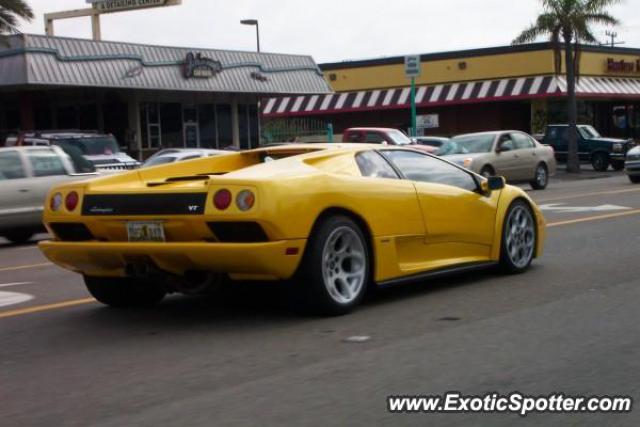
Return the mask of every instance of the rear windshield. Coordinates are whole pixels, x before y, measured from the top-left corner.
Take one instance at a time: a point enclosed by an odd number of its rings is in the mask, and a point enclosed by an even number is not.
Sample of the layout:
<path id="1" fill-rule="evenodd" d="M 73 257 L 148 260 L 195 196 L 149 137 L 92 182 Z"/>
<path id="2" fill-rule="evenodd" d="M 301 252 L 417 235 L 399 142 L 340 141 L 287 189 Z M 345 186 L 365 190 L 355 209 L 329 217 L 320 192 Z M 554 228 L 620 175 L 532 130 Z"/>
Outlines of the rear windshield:
<path id="1" fill-rule="evenodd" d="M 71 147 L 79 149 L 82 154 L 86 156 L 107 155 L 113 155 L 119 153 L 120 151 L 117 141 L 113 136 L 103 136 L 99 137 L 73 138 L 67 139 L 55 140 L 54 143 L 64 149 Z"/>

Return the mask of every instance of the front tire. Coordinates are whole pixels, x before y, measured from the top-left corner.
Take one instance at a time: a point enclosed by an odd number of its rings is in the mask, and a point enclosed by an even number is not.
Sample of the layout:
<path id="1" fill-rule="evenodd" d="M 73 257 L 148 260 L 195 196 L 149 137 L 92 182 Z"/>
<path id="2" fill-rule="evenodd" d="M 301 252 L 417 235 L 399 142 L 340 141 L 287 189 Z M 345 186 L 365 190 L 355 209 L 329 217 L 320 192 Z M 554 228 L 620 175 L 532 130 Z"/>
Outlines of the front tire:
<path id="1" fill-rule="evenodd" d="M 636 184 L 640 184 L 640 175 L 630 175 L 629 178 L 632 183 Z"/>
<path id="2" fill-rule="evenodd" d="M 517 200 L 509 207 L 504 221 L 501 246 L 501 257 L 500 261 L 501 265 L 506 272 L 513 274 L 519 274 L 525 272 L 530 266 L 534 257 L 537 240 L 537 229 L 535 221 L 535 216 L 530 207 L 527 203 L 521 200 Z"/>
<path id="3" fill-rule="evenodd" d="M 158 303 L 165 297 L 166 293 L 164 287 L 155 285 L 145 281 L 139 281 L 128 278 L 108 278 L 84 276 L 84 280 L 88 290 L 93 297 L 98 301 L 104 304 L 115 308 L 152 306 Z"/>
<path id="4" fill-rule="evenodd" d="M 534 179 L 530 183 L 531 187 L 535 190 L 544 190 L 548 185 L 549 176 L 547 166 L 542 163 L 537 166 Z"/>
<path id="5" fill-rule="evenodd" d="M 592 155 L 592 165 L 595 171 L 604 172 L 608 171 L 609 165 L 609 156 L 605 153 L 599 152 Z"/>
<path id="6" fill-rule="evenodd" d="M 341 315 L 349 313 L 360 303 L 363 298 L 370 279 L 370 268 L 371 264 L 369 246 L 363 232 L 357 224 L 347 216 L 335 215 L 325 219 L 315 227 L 304 256 L 298 280 L 293 285 L 295 290 L 301 292 L 302 302 L 307 308 L 314 312 L 325 315 Z"/>
<path id="7" fill-rule="evenodd" d="M 6 232 L 3 237 L 4 237 L 12 243 L 15 244 L 22 244 L 26 243 L 31 240 L 34 234 L 33 232 L 26 230 L 16 230 L 14 231 Z"/>
<path id="8" fill-rule="evenodd" d="M 483 167 L 480 173 L 483 177 L 488 178 L 495 176 L 495 172 L 491 166 L 487 166 Z"/>

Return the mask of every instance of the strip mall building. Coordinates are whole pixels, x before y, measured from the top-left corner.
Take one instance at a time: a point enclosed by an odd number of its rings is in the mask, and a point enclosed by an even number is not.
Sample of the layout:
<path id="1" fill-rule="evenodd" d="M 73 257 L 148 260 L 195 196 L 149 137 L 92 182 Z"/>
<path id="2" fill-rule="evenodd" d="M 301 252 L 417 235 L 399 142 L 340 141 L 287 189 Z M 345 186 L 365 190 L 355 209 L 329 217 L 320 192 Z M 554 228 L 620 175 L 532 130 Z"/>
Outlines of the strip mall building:
<path id="1" fill-rule="evenodd" d="M 24 34 L 7 37 L 0 45 L 0 137 L 23 131 L 67 129 L 96 130 L 113 133 L 130 154 L 144 158 L 161 148 L 179 147 L 225 148 L 231 146 L 245 149 L 259 145 L 259 100 L 266 97 L 323 94 L 332 92 L 311 56 L 159 46 Z"/>
<path id="2" fill-rule="evenodd" d="M 530 45 L 502 47 L 421 55 L 422 74 L 417 80 L 418 130 L 420 134 L 448 136 L 461 133 L 497 129 L 516 129 L 534 133 L 542 132 L 546 123 L 566 122 L 566 79 L 555 74 L 554 53 L 550 43 L 539 43 Z M 405 75 L 403 57 L 320 64 L 326 80 L 337 93 L 322 95 L 272 98 L 263 105 L 263 115 L 266 121 L 293 120 L 300 123 L 306 120 L 333 125 L 336 134 L 351 126 L 381 126 L 408 129 L 410 125 L 410 82 Z M 581 57 L 581 77 L 578 88 L 580 122 L 591 124 L 607 135 L 640 139 L 640 49 L 583 46 Z"/>

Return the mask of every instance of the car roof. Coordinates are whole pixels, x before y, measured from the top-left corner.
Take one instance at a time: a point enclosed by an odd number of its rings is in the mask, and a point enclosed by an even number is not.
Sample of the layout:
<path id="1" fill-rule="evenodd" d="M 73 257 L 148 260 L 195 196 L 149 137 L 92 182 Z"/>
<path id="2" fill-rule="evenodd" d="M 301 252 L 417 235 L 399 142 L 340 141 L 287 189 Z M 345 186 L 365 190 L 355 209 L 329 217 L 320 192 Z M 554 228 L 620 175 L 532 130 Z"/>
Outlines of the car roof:
<path id="1" fill-rule="evenodd" d="M 481 132 L 469 133 L 457 135 L 454 137 L 459 137 L 489 135 L 494 135 L 494 136 L 505 133 L 521 133 L 526 134 L 526 132 L 519 130 L 515 130 L 511 129 L 513 130 L 505 130 L 489 131 Z"/>
<path id="2" fill-rule="evenodd" d="M 377 131 L 382 132 L 393 131 L 397 131 L 399 130 L 394 128 L 374 127 L 352 127 L 354 128 L 349 128 L 344 131 L 344 132 L 351 131 Z"/>
<path id="3" fill-rule="evenodd" d="M 55 151 L 59 147 L 49 146 L 12 146 L 10 147 L 0 147 L 0 152 L 11 151 L 20 151 L 49 150 Z"/>

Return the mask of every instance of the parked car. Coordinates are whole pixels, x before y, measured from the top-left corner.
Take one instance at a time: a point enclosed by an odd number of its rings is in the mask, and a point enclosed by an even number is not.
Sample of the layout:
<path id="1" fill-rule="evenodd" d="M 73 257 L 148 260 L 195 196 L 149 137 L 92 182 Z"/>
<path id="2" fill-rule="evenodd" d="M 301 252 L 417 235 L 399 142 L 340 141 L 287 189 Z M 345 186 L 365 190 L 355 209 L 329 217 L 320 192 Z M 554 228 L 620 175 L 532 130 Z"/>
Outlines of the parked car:
<path id="1" fill-rule="evenodd" d="M 100 302 L 114 307 L 138 307 L 160 302 L 168 293 L 198 294 L 207 292 L 222 276 L 237 280 L 285 280 L 297 278 L 289 289 L 306 308 L 326 314 L 345 314 L 357 306 L 370 288 L 424 279 L 439 274 L 500 264 L 509 273 L 523 273 L 543 251 L 546 227 L 541 211 L 522 189 L 507 185 L 502 177 L 486 179 L 440 158 L 403 147 L 354 144 L 309 144 L 261 149 L 167 165 L 94 180 L 80 185 L 59 185 L 50 191 L 49 200 L 76 198 L 81 201 L 73 208 L 48 203 L 44 219 L 55 239 L 39 244 L 47 258 L 61 267 L 82 274 L 89 292 Z"/>
<path id="2" fill-rule="evenodd" d="M 590 162 L 596 171 L 606 171 L 610 166 L 615 170 L 623 170 L 626 153 L 635 146 L 634 140 L 627 140 L 602 137 L 598 131 L 591 125 L 578 125 L 578 152 L 580 161 L 586 162 Z M 542 142 L 553 147 L 558 161 L 566 162 L 568 154 L 568 132 L 569 126 L 565 124 L 555 124 L 547 126 Z"/>
<path id="3" fill-rule="evenodd" d="M 408 136 L 398 129 L 388 128 L 371 128 L 363 127 L 361 128 L 349 128 L 343 132 L 342 141 L 345 143 L 365 143 L 404 146 L 411 146 L 416 149 L 431 154 L 436 152 L 437 148 L 427 145 L 421 145 L 411 140 Z"/>
<path id="4" fill-rule="evenodd" d="M 114 136 L 91 131 L 43 131 L 39 132 L 28 132 L 6 138 L 5 147 L 18 146 L 43 146 L 56 145 L 61 147 L 69 154 L 76 153 L 85 157 L 94 166 L 100 170 L 128 170 L 140 167 L 141 163 L 122 152 Z"/>
<path id="5" fill-rule="evenodd" d="M 640 146 L 638 146 L 628 151 L 625 163 L 625 169 L 628 176 L 632 183 L 640 184 Z"/>
<path id="6" fill-rule="evenodd" d="M 52 186 L 63 183 L 98 175 L 94 173 L 78 173 L 85 170 L 85 165 L 75 163 L 72 158 L 57 146 L 41 146 L 39 147 L 22 147 L 0 148 L 0 236 L 4 237 L 14 243 L 22 243 L 27 241 L 36 233 L 44 230 L 42 223 L 43 204 L 47 193 Z"/>
<path id="7" fill-rule="evenodd" d="M 451 161 L 486 177 L 497 175 L 503 176 L 510 182 L 529 182 L 532 188 L 539 190 L 547 188 L 549 177 L 555 174 L 557 166 L 554 154 L 553 148 L 541 144 L 528 134 L 518 131 L 496 131 L 492 132 L 475 133 L 456 136 L 439 151 L 440 155 Z"/>
<path id="8" fill-rule="evenodd" d="M 205 157 L 209 157 L 229 153 L 229 151 L 209 149 L 164 149 L 155 154 L 144 162 L 143 167 L 148 167 L 190 160 Z"/>
<path id="9" fill-rule="evenodd" d="M 433 136 L 423 136 L 419 137 L 415 137 L 414 139 L 417 144 L 429 146 L 436 148 L 438 150 L 445 144 L 450 141 L 450 138 L 441 137 Z"/>

